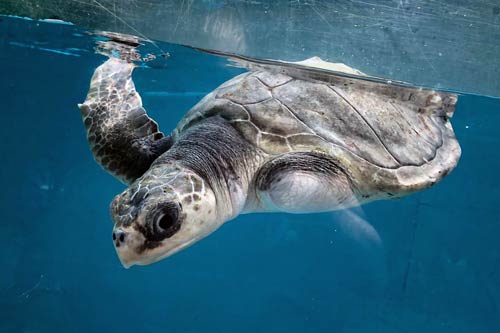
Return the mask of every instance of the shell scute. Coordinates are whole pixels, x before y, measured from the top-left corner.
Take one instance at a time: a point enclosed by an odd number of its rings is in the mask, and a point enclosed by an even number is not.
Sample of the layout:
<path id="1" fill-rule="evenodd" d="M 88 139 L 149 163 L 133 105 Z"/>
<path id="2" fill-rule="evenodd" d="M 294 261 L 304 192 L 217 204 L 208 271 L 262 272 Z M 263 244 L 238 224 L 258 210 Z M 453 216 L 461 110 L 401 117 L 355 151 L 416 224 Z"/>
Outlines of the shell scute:
<path id="1" fill-rule="evenodd" d="M 363 117 L 379 138 L 381 143 L 392 156 L 397 160 L 400 165 L 421 165 L 434 158 L 436 150 L 441 144 L 441 133 L 439 128 L 428 117 L 418 113 L 414 108 L 414 104 L 407 101 L 402 101 L 397 95 L 390 98 L 385 98 L 385 96 L 372 91 L 359 89 L 343 90 L 337 87 L 330 87 L 349 104 L 353 110 Z"/>
<path id="2" fill-rule="evenodd" d="M 245 104 L 258 103 L 268 99 L 273 98 L 268 88 L 260 81 L 255 77 L 249 76 L 242 80 L 238 81 L 234 84 L 225 87 L 219 88 L 216 92 L 216 98 L 226 99 L 239 104 Z"/>
<path id="3" fill-rule="evenodd" d="M 287 138 L 277 135 L 265 133 L 261 133 L 259 140 L 259 147 L 267 153 L 274 154 L 279 154 L 286 153 L 292 151 L 291 147 L 287 144 Z"/>
<path id="4" fill-rule="evenodd" d="M 375 164 L 389 168 L 396 167 L 398 163 L 382 144 L 374 131 L 368 126 L 366 122 L 345 100 L 326 85 L 318 83 L 297 80 L 278 87 L 273 90 L 273 95 L 291 110 L 298 118 L 318 135 L 324 139 L 337 145 L 343 147 Z"/>
<path id="5" fill-rule="evenodd" d="M 270 99 L 263 102 L 244 106 L 251 116 L 251 121 L 262 131 L 278 135 L 285 137 L 290 135 L 302 133 L 311 133 L 312 131 L 291 114 L 289 110 L 275 99 Z"/>
<path id="6" fill-rule="evenodd" d="M 253 75 L 256 77 L 269 87 L 273 88 L 277 86 L 282 85 L 294 79 L 292 77 L 283 74 L 277 73 L 272 73 L 264 71 L 260 71 L 262 72 L 257 72 Z"/>

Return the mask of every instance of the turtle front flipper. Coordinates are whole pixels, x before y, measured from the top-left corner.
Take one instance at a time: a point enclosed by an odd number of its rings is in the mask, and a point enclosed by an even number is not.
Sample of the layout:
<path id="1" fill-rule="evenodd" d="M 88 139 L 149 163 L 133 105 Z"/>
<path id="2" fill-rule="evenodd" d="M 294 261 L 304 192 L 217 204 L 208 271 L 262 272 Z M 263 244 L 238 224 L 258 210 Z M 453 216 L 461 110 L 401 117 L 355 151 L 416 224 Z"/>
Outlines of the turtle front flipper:
<path id="1" fill-rule="evenodd" d="M 357 192 L 348 174 L 333 157 L 319 152 L 294 152 L 281 155 L 263 165 L 257 174 L 255 187 L 257 196 L 261 204 L 261 208 L 266 211 L 281 211 L 291 213 L 303 213 L 333 211 L 359 205 Z"/>
<path id="2" fill-rule="evenodd" d="M 116 58 L 111 58 L 95 70 L 87 97 L 83 104 L 79 104 L 87 134 L 89 144 L 95 159 L 102 167 L 125 183 L 130 183 L 142 175 L 150 166 L 153 161 L 171 147 L 171 139 L 159 131 L 157 123 L 148 117 L 142 105 L 141 97 L 136 91 L 131 75 L 135 65 Z"/>

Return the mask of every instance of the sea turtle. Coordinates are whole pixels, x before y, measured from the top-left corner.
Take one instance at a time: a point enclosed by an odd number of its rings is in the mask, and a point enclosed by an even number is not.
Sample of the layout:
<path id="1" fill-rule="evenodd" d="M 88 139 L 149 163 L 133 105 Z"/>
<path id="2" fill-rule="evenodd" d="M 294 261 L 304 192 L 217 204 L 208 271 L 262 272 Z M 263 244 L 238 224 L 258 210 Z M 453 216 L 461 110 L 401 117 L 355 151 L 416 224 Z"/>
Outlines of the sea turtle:
<path id="1" fill-rule="evenodd" d="M 294 213 L 330 211 L 350 207 L 378 199 L 399 197 L 429 187 L 439 181 L 455 167 L 460 156 L 460 149 L 449 120 L 454 111 L 457 95 L 356 79 L 330 73 L 304 69 L 253 69 L 226 82 L 207 95 L 186 114 L 171 135 L 165 135 L 146 113 L 131 77 L 135 65 L 124 60 L 111 58 L 95 70 L 85 102 L 80 105 L 90 147 L 97 162 L 105 169 L 128 185 L 127 189 L 115 197 L 111 204 L 111 214 L 115 224 L 112 236 L 119 258 L 125 267 L 150 264 L 181 250 L 211 233 L 224 223 L 243 213 L 280 211 Z"/>

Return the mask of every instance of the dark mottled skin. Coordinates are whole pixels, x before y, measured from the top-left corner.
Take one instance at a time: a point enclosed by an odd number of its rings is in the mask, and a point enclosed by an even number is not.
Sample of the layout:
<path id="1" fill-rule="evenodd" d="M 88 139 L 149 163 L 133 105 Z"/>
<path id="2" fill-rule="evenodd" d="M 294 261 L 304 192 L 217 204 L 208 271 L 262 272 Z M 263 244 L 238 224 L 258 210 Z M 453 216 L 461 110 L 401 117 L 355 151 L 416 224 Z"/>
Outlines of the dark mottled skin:
<path id="1" fill-rule="evenodd" d="M 87 98 L 84 104 L 80 105 L 89 144 L 96 160 L 106 170 L 126 183 L 130 183 L 143 174 L 150 167 L 151 163 L 171 146 L 171 139 L 160 132 L 156 123 L 148 117 L 145 111 L 142 107 L 140 97 L 135 90 L 131 77 L 133 65 L 129 64 L 124 67 L 120 64 L 116 64 L 126 69 L 115 73 L 116 66 L 101 66 L 95 71 Z"/>

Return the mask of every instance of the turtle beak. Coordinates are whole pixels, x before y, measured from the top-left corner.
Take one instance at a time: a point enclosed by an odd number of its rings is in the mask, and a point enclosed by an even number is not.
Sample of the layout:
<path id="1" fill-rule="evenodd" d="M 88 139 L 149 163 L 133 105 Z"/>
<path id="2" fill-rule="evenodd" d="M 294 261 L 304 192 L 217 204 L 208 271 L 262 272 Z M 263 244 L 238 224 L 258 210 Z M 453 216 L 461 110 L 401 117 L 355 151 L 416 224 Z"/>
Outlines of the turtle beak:
<path id="1" fill-rule="evenodd" d="M 128 251 L 126 249 L 122 249 L 118 248 L 115 247 L 118 257 L 122 265 L 125 269 L 127 269 L 131 267 L 136 264 L 137 264 L 137 259 L 135 259 L 129 255 Z"/>
<path id="2" fill-rule="evenodd" d="M 132 265 L 133 267 L 133 264 L 130 264 L 125 261 L 123 261 L 120 257 L 120 261 L 122 265 L 125 269 L 129 269 Z"/>
<path id="3" fill-rule="evenodd" d="M 120 261 L 124 268 L 129 268 L 140 261 L 140 258 L 136 251 L 137 246 L 135 246 L 138 241 L 136 232 L 130 231 L 119 227 L 114 229 L 112 236 L 114 246 Z"/>

